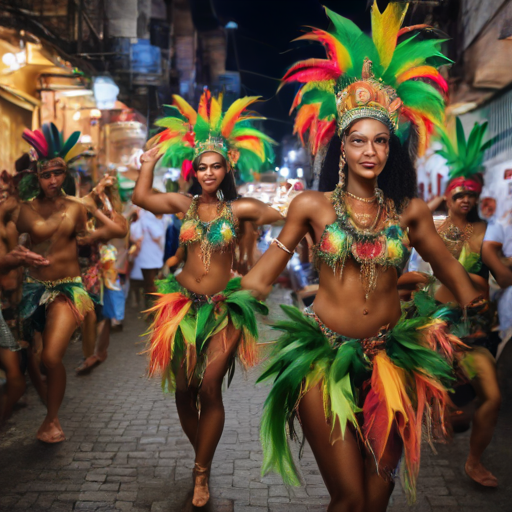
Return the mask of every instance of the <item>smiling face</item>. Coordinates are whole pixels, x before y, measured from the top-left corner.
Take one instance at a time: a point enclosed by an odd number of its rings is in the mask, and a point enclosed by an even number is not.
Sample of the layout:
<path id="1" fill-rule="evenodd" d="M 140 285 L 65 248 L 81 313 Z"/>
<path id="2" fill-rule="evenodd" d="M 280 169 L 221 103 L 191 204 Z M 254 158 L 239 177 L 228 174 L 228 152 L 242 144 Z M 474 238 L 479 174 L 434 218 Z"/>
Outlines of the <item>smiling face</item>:
<path id="1" fill-rule="evenodd" d="M 475 206 L 477 202 L 478 198 L 477 194 L 474 192 L 460 192 L 447 197 L 447 206 L 450 213 L 458 215 L 467 215 Z"/>
<path id="2" fill-rule="evenodd" d="M 349 168 L 349 172 L 354 173 L 364 179 L 373 180 L 379 176 L 386 164 L 389 152 L 389 147 L 390 133 L 388 127 L 379 121 L 373 119 L 365 118 L 354 123 L 344 132 L 342 148 L 345 152 L 345 158 Z"/>
<path id="3" fill-rule="evenodd" d="M 200 159 L 196 171 L 197 178 L 204 192 L 206 192 L 212 195 L 216 193 L 228 171 L 227 164 L 223 156 L 215 152 L 206 152 L 199 156 Z"/>
<path id="4" fill-rule="evenodd" d="M 41 189 L 44 194 L 46 198 L 52 198 L 57 197 L 60 193 L 66 177 L 66 170 L 61 168 L 57 168 L 55 169 L 42 171 L 38 173 L 38 178 Z"/>

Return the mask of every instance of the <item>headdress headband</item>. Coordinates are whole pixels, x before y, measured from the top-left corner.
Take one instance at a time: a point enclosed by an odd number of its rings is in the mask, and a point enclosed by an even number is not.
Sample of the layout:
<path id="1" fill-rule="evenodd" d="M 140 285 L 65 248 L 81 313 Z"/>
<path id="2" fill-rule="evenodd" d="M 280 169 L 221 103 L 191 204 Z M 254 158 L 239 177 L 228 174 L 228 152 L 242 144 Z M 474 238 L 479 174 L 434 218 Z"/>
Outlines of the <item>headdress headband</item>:
<path id="1" fill-rule="evenodd" d="M 63 133 L 58 131 L 57 127 L 52 123 L 46 123 L 42 125 L 41 130 L 24 130 L 22 136 L 32 147 L 31 153 L 37 162 L 37 172 L 39 173 L 51 170 L 62 169 L 67 169 L 68 165 L 82 156 L 83 152 L 82 147 L 77 144 L 81 134 L 77 131 L 73 132 L 67 140 L 64 140 Z M 31 199 L 37 195 L 39 191 L 36 175 L 36 171 L 32 169 L 26 169 L 17 175 L 17 186 L 21 200 L 27 200 Z"/>

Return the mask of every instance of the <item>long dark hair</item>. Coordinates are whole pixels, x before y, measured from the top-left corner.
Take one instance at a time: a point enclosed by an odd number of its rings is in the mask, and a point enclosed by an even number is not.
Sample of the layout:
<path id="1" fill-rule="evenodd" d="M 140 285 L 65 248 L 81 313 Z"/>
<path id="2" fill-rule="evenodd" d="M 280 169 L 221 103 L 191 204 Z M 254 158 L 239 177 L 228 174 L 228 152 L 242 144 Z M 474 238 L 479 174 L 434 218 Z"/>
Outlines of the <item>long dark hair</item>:
<path id="1" fill-rule="evenodd" d="M 417 196 L 417 182 L 416 171 L 412 162 L 407 144 L 402 145 L 398 137 L 392 133 L 389 143 L 389 156 L 385 166 L 378 178 L 378 186 L 383 192 L 385 197 L 393 200 L 398 211 L 400 211 L 406 200 L 411 199 Z M 334 190 L 339 180 L 339 162 L 341 151 L 341 139 L 336 134 L 331 141 L 322 167 L 319 182 L 319 190 L 325 192 Z M 347 177 L 348 169 L 348 165 L 345 165 L 343 171 Z"/>
<path id="2" fill-rule="evenodd" d="M 237 199 L 239 196 L 236 187 L 235 179 L 234 174 L 234 170 L 230 169 L 226 174 L 219 188 L 223 192 L 224 200 L 228 201 Z M 192 163 L 193 167 L 196 172 L 200 164 L 202 155 L 200 155 L 194 159 Z M 221 155 L 223 159 L 226 169 L 229 169 L 228 161 Z"/>

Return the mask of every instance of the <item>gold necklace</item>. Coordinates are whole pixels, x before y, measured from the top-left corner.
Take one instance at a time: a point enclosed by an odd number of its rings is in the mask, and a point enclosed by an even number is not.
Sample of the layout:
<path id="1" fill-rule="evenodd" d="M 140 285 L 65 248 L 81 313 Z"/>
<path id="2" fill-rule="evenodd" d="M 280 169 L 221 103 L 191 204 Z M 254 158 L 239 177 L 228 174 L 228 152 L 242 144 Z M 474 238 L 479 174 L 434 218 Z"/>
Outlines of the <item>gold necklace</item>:
<path id="1" fill-rule="evenodd" d="M 375 212 L 356 211 L 355 205 L 351 206 L 345 199 L 347 208 L 347 213 L 351 221 L 355 228 L 359 230 L 362 229 L 370 233 L 374 231 L 381 217 L 382 209 L 382 204 L 379 202 L 377 205 L 377 211 Z M 369 202 L 365 202 L 367 204 L 371 204 L 373 207 L 373 204 Z"/>
<path id="2" fill-rule="evenodd" d="M 377 196 L 376 194 L 370 198 L 363 198 L 355 195 L 346 190 L 345 189 L 345 193 L 349 196 L 359 201 L 366 203 L 372 203 L 376 200 Z"/>
<path id="3" fill-rule="evenodd" d="M 440 228 L 438 232 L 448 250 L 454 257 L 459 258 L 463 245 L 469 242 L 473 233 L 473 224 L 469 221 L 462 230 L 454 224 L 449 216 L 448 216 Z"/>

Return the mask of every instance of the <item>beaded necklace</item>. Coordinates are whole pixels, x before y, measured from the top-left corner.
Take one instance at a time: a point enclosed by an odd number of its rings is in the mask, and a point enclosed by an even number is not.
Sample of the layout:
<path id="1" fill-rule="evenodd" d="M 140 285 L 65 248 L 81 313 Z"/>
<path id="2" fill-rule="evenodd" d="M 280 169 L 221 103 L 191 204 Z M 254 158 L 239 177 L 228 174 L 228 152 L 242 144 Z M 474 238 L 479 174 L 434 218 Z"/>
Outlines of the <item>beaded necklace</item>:
<path id="1" fill-rule="evenodd" d="M 454 257 L 458 259 L 464 245 L 469 244 L 469 241 L 473 233 L 473 224 L 469 221 L 462 230 L 454 224 L 449 216 L 448 216 L 439 228 L 438 232 L 443 241 L 450 252 Z"/>

